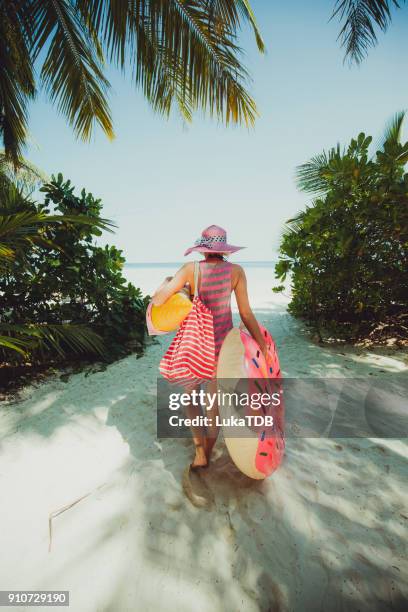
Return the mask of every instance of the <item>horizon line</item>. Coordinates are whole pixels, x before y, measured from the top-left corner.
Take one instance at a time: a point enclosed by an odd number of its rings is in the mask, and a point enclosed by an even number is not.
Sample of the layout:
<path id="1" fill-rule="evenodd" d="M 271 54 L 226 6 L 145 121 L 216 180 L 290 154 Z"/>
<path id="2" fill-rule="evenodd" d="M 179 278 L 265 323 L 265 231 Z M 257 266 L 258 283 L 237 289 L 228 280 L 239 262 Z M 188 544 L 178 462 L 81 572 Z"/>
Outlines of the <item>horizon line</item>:
<path id="1" fill-rule="evenodd" d="M 175 264 L 177 265 L 194 260 L 180 260 L 178 261 L 142 261 L 136 262 L 126 261 L 124 265 L 144 265 L 148 264 L 161 265 L 171 265 Z M 248 263 L 276 263 L 277 259 L 273 260 L 235 260 L 235 263 L 243 264 Z"/>

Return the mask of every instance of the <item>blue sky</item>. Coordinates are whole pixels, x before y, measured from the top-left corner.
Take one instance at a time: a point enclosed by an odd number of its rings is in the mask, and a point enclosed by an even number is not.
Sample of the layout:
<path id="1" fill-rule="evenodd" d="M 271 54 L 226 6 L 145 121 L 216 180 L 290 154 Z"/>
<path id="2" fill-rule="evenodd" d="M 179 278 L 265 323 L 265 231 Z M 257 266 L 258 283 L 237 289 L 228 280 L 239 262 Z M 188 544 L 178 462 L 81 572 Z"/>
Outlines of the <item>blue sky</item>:
<path id="1" fill-rule="evenodd" d="M 30 144 L 25 155 L 48 174 L 61 172 L 79 188 L 85 188 L 104 200 L 104 216 L 115 221 L 119 228 L 108 240 L 123 249 L 128 262 L 180 261 L 185 250 L 207 225 L 214 223 L 226 227 L 230 243 L 247 246 L 236 259 L 253 261 L 274 259 L 284 222 L 306 204 L 308 198 L 298 193 L 294 181 L 295 167 L 323 149 L 348 140 L 362 130 L 375 136 L 380 134 L 386 122 L 395 111 L 408 108 L 408 83 L 406 75 L 408 8 L 399 11 L 390 29 L 360 67 L 343 65 L 343 53 L 337 41 L 339 23 L 329 20 L 333 3 L 328 0 L 278 2 L 253 0 L 252 4 L 267 46 L 267 55 L 260 55 L 249 32 L 243 31 L 240 41 L 245 51 L 244 61 L 252 74 L 253 82 L 250 89 L 256 100 L 260 116 L 254 129 L 224 127 L 213 120 L 197 115 L 187 127 L 176 113 L 168 120 L 155 114 L 128 78 L 112 68 L 109 72 L 112 88 L 110 97 L 116 135 L 115 142 L 110 142 L 97 130 L 90 144 L 77 141 L 63 117 L 42 97 L 30 108 Z"/>

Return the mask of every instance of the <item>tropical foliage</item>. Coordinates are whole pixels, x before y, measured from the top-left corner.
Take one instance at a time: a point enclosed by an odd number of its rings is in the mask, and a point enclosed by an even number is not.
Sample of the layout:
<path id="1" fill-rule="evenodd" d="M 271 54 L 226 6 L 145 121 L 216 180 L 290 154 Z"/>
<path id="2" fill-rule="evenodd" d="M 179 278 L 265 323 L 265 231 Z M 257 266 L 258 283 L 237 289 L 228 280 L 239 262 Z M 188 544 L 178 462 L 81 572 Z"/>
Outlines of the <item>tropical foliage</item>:
<path id="1" fill-rule="evenodd" d="M 389 124 L 377 151 L 370 157 L 371 137 L 362 133 L 343 150 L 340 146 L 316 156 L 298 168 L 297 177 L 299 189 L 316 196 L 311 205 L 288 223 L 280 248 L 280 259 L 276 267 L 276 275 L 282 282 L 290 272 L 293 292 L 293 297 L 289 307 L 292 313 L 314 323 L 320 333 L 328 332 L 350 339 L 366 336 L 376 339 L 385 336 L 408 337 L 408 175 L 404 170 L 408 157 L 408 142 L 400 142 L 404 113 L 398 113 Z"/>
<path id="2" fill-rule="evenodd" d="M 80 196 L 75 196 L 73 186 L 60 175 L 54 177 L 40 189 L 45 195 L 44 203 L 37 204 L 10 180 L 3 176 L 0 198 L 0 360 L 15 363 L 28 358 L 33 362 L 56 361 L 75 353 L 99 355 L 105 359 L 112 359 L 132 349 L 140 349 L 143 343 L 145 302 L 139 290 L 125 282 L 121 272 L 124 262 L 121 252 L 112 246 L 99 247 L 94 244 L 96 236 L 111 228 L 111 223 L 100 217 L 101 202 L 83 189 Z"/>
<path id="3" fill-rule="evenodd" d="M 0 2 L 0 130 L 7 154 L 17 160 L 27 136 L 28 106 L 41 87 L 67 118 L 78 136 L 87 140 L 96 122 L 109 137 L 113 137 L 112 119 L 107 98 L 109 84 L 104 71 L 104 62 L 108 61 L 124 70 L 130 70 L 135 83 L 157 112 L 168 114 L 175 102 L 186 119 L 199 107 L 228 122 L 252 124 L 256 116 L 255 103 L 246 89 L 247 73 L 240 60 L 240 49 L 237 45 L 237 33 L 243 22 L 249 22 L 253 29 L 259 49 L 263 51 L 263 44 L 248 0 L 137 0 L 130 2 L 118 0 L 16 0 L 12 2 Z"/>
<path id="4" fill-rule="evenodd" d="M 338 17 L 342 23 L 342 27 L 339 35 L 342 45 L 346 51 L 346 56 L 350 61 L 354 61 L 360 63 L 367 53 L 368 49 L 376 45 L 377 41 L 376 27 L 383 32 L 387 30 L 392 18 L 392 9 L 401 7 L 405 0 L 337 0 L 335 6 L 333 17 Z"/>

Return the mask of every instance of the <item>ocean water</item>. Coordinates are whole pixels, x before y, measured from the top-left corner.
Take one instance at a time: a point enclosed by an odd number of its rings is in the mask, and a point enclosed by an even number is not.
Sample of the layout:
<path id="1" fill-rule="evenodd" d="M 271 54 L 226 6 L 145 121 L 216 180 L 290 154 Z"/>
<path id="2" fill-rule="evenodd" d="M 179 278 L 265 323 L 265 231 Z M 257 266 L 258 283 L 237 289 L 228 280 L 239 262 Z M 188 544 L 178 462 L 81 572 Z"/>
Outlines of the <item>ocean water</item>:
<path id="1" fill-rule="evenodd" d="M 146 268 L 171 268 L 176 270 L 183 265 L 187 261 L 181 261 L 177 262 L 153 262 L 131 263 L 126 263 L 124 267 L 131 268 L 139 269 Z M 269 268 L 274 267 L 276 261 L 238 261 L 232 262 L 239 264 L 244 267 L 259 268 Z"/>
<path id="2" fill-rule="evenodd" d="M 275 279 L 274 270 L 275 262 L 271 261 L 248 262 L 242 261 L 235 261 L 244 267 L 247 277 L 248 291 L 250 302 L 253 308 L 262 308 L 275 307 L 287 302 L 287 297 L 272 293 L 272 287 L 281 284 Z M 172 276 L 179 268 L 183 262 L 175 262 L 171 263 L 129 263 L 124 266 L 124 276 L 137 287 L 141 287 L 142 293 L 152 295 L 157 288 L 167 276 Z M 233 294 L 232 299 L 232 309 L 236 310 L 235 296 Z"/>

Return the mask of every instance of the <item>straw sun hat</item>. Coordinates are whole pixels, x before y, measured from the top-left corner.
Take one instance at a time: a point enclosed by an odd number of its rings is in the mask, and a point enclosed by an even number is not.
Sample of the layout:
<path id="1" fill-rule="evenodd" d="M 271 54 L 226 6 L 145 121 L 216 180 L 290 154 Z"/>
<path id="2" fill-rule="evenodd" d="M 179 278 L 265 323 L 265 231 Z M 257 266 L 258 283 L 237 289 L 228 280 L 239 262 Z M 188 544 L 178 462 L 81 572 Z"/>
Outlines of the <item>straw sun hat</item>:
<path id="1" fill-rule="evenodd" d="M 231 245 L 227 243 L 227 235 L 226 230 L 216 225 L 212 225 L 203 230 L 200 238 L 196 240 L 194 246 L 188 248 L 184 254 L 186 256 L 192 252 L 195 251 L 202 253 L 233 253 L 245 247 Z"/>

